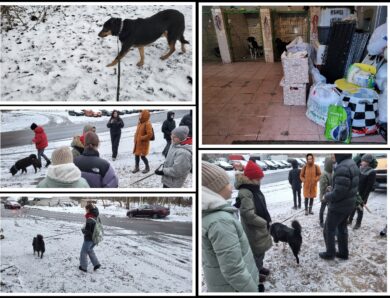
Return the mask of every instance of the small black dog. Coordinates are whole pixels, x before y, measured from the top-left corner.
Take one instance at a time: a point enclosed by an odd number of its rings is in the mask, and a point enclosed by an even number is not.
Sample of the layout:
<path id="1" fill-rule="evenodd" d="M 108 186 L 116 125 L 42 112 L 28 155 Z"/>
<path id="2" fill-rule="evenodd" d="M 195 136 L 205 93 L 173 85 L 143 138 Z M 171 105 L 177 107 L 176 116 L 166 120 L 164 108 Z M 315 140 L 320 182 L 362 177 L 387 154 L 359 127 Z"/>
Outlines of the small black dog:
<path id="1" fill-rule="evenodd" d="M 280 39 L 281 38 L 277 38 L 276 37 L 275 42 L 277 53 L 277 57 L 279 57 L 279 59 L 285 50 L 286 52 L 286 46 L 291 42 L 285 42 Z"/>
<path id="2" fill-rule="evenodd" d="M 39 252 L 41 252 L 41 259 L 43 256 L 44 251 L 45 253 L 45 244 L 42 235 L 38 234 L 37 237 L 34 237 L 33 240 L 32 244 L 34 252 L 34 256 L 36 251 L 37 251 L 39 258 Z"/>
<path id="3" fill-rule="evenodd" d="M 34 168 L 36 174 L 37 172 L 37 168 L 41 169 L 42 165 L 40 161 L 38 160 L 36 155 L 34 154 L 29 155 L 31 156 L 18 160 L 10 169 L 10 174 L 11 172 L 13 176 L 20 170 L 22 170 L 22 174 L 24 172 L 28 173 L 26 168 L 32 165 Z"/>
<path id="4" fill-rule="evenodd" d="M 299 254 L 302 242 L 301 230 L 301 226 L 297 220 L 292 221 L 292 228 L 289 227 L 280 223 L 275 223 L 271 225 L 270 232 L 273 238 L 275 243 L 282 242 L 287 242 L 291 248 L 293 253 L 296 258 L 297 263 L 299 264 L 299 259 L 298 254 Z"/>
<path id="5" fill-rule="evenodd" d="M 250 52 L 251 58 L 257 59 L 256 58 L 258 55 L 259 57 L 264 54 L 263 52 L 263 48 L 260 46 L 258 44 L 254 37 L 251 36 L 247 38 L 248 47 Z"/>

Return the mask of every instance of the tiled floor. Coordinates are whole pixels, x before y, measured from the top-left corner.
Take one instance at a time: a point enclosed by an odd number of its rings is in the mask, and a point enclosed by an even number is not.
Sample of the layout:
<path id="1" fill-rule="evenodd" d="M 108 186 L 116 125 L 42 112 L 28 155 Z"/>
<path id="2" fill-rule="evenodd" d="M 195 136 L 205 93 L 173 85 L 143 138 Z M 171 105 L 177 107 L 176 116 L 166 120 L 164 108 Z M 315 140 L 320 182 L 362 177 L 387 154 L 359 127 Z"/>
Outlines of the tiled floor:
<path id="1" fill-rule="evenodd" d="M 203 64 L 203 144 L 230 144 L 235 141 L 268 141 L 285 143 L 292 142 L 327 142 L 323 135 L 324 128 L 309 120 L 305 115 L 306 107 L 302 106 L 289 106 L 283 105 L 283 91 L 279 84 L 283 75 L 281 63 L 247 62 L 239 62 L 230 64 L 210 63 Z M 377 135 L 351 139 L 354 142 L 385 144 L 385 140 L 381 136 Z"/>

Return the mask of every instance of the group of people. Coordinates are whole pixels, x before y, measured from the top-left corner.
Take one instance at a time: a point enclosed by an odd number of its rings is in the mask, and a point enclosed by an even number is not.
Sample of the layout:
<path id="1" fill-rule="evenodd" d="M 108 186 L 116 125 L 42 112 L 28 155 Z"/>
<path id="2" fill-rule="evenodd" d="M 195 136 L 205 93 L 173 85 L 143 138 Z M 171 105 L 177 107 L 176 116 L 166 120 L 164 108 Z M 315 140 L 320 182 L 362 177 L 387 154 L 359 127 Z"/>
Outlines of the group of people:
<path id="1" fill-rule="evenodd" d="M 41 188 L 118 188 L 119 179 L 111 163 L 99 156 L 99 150 L 100 141 L 96 131 L 96 127 L 88 124 L 84 126 L 82 135 L 74 136 L 70 146 L 72 150 L 67 146 L 62 146 L 54 150 L 50 160 L 44 152 L 48 145 L 48 139 L 43 127 L 33 123 L 30 128 L 36 133 L 32 141 L 36 146 L 39 162 L 42 157 L 46 160 L 47 176 L 36 187 Z M 181 188 L 192 169 L 192 113 L 185 115 L 177 128 L 173 112 L 168 112 L 168 119 L 163 123 L 162 130 L 167 141 L 167 145 L 163 152 L 166 161 L 152 173 L 160 176 L 164 188 Z M 154 131 L 150 119 L 150 112 L 142 109 L 134 137 L 134 144 L 133 153 L 135 157 L 135 166 L 131 173 L 136 173 L 140 171 L 140 159 L 146 167 L 141 172 L 145 174 L 151 171 L 147 157 L 150 150 L 150 143 L 154 138 Z M 117 111 L 113 111 L 107 125 L 110 130 L 112 149 L 112 160 L 116 161 L 121 134 L 124 123 Z"/>
<path id="2" fill-rule="evenodd" d="M 261 191 L 261 180 L 264 176 L 260 167 L 250 159 L 246 166 L 236 165 L 235 188 L 239 190 L 235 204 L 231 205 L 228 201 L 231 197 L 233 187 L 226 172 L 216 165 L 203 161 L 202 166 L 202 264 L 208 291 L 213 292 L 251 292 L 264 291 L 264 282 L 271 271 L 263 266 L 264 253 L 272 247 L 272 240 L 270 233 L 271 216 L 268 211 L 264 195 Z M 352 154 L 334 154 L 324 160 L 324 174 L 315 162 L 314 154 L 306 154 L 307 163 L 302 169 L 298 169 L 298 164 L 292 160 L 293 169 L 289 173 L 288 179 L 293 191 L 294 204 L 293 209 L 301 209 L 301 192 L 303 183 L 303 189 L 306 216 L 313 214 L 313 202 L 317 195 L 317 184 L 320 183 L 320 198 L 321 202 L 320 221 L 323 232 L 326 250 L 319 253 L 319 257 L 326 260 L 337 258 L 347 260 L 349 256 L 348 243 L 348 230 L 347 225 L 352 222 L 355 211 L 359 214 L 354 229 L 360 228 L 363 215 L 363 210 L 375 182 L 375 175 L 376 160 L 372 154 L 361 154 L 352 159 Z M 327 206 L 328 210 L 324 223 L 324 211 Z M 336 251 L 336 237 L 337 235 L 338 251 Z"/>

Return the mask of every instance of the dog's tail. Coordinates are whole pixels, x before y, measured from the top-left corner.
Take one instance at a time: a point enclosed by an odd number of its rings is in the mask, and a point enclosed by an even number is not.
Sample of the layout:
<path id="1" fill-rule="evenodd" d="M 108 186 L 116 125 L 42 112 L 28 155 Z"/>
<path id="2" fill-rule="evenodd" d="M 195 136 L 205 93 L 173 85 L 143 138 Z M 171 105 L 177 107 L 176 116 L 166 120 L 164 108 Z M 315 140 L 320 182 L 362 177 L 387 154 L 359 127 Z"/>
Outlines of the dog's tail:
<path id="1" fill-rule="evenodd" d="M 180 42 L 183 44 L 189 44 L 189 41 L 185 40 L 184 36 L 182 35 L 180 38 Z"/>
<path id="2" fill-rule="evenodd" d="M 301 235 L 301 226 L 297 220 L 294 220 L 292 223 L 292 227 L 294 230 L 296 235 L 302 236 Z"/>

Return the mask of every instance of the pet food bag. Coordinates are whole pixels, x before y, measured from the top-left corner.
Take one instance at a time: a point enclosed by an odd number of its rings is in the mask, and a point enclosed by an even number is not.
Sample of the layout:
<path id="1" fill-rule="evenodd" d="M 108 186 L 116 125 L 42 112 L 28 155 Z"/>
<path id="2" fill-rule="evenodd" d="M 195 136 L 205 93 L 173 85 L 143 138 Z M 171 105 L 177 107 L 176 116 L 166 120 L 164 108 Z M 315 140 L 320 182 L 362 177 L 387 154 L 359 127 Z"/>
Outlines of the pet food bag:
<path id="1" fill-rule="evenodd" d="M 343 106 L 333 104 L 329 106 L 325 129 L 325 137 L 329 140 L 337 141 L 345 143 L 350 143 L 352 134 L 351 133 L 351 113 L 350 109 Z"/>
<path id="2" fill-rule="evenodd" d="M 309 64 L 308 59 L 309 61 L 308 55 L 306 51 L 293 53 L 288 53 L 284 51 L 281 57 L 284 74 L 284 79 L 287 84 L 300 84 L 309 82 Z"/>
<path id="3" fill-rule="evenodd" d="M 328 109 L 331 104 L 337 104 L 341 99 L 341 94 L 337 90 L 334 85 L 322 83 L 317 84 L 312 86 L 309 93 L 308 104 L 307 102 L 308 107 L 306 112 L 306 116 L 312 121 L 324 127 L 327 119 L 328 113 Z"/>
<path id="4" fill-rule="evenodd" d="M 280 86 L 283 87 L 283 100 L 285 105 L 289 105 L 304 106 L 306 105 L 306 99 L 307 85 L 306 83 L 302 83 L 300 84 L 296 83 L 294 84 L 285 82 L 284 78 L 283 77 L 280 83 Z"/>
<path id="5" fill-rule="evenodd" d="M 343 92 L 343 102 L 344 106 L 351 109 L 352 125 L 352 137 L 356 137 L 375 134 L 377 133 L 378 113 L 378 102 L 379 96 L 374 90 L 365 88 L 360 88 L 358 92 L 354 93 L 350 93 L 346 91 Z"/>
<path id="6" fill-rule="evenodd" d="M 349 82 L 358 86 L 366 88 L 374 88 L 375 80 L 375 76 L 372 72 L 364 70 L 362 67 L 364 65 L 356 63 L 351 65 L 348 69 L 346 79 Z M 374 67 L 374 72 L 376 72 L 376 70 Z M 367 67 L 371 67 L 368 64 Z"/>

